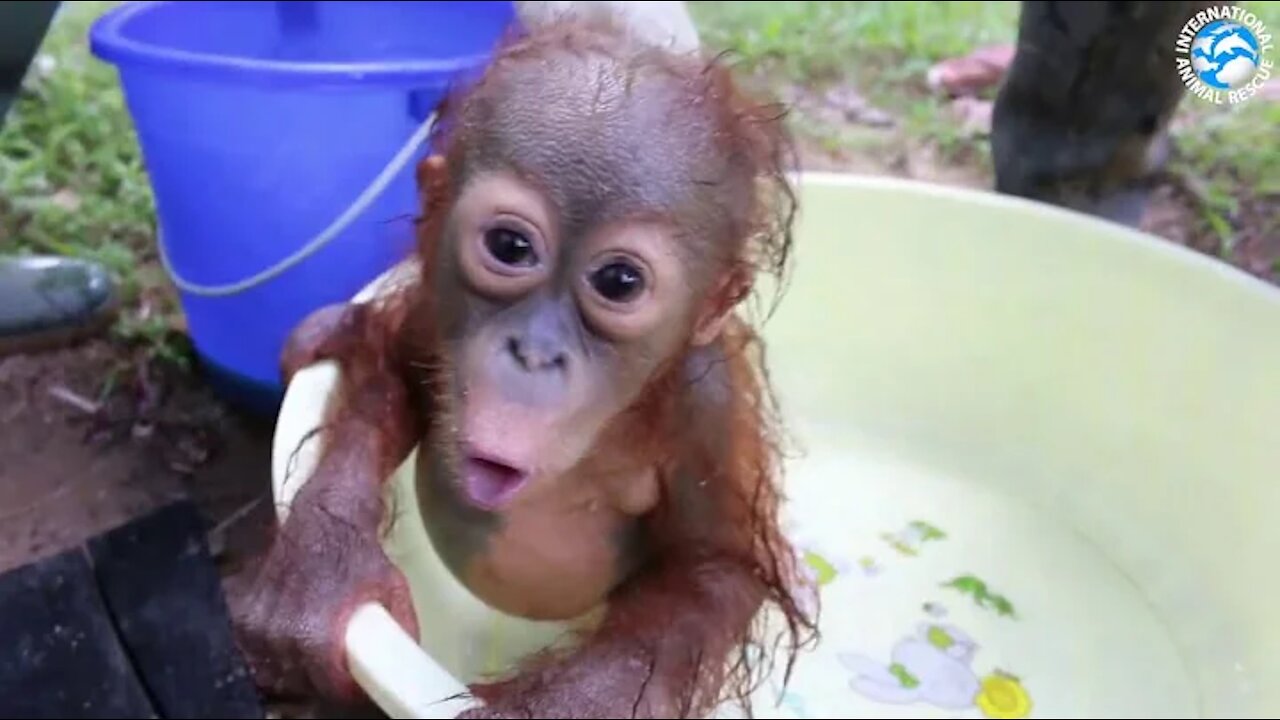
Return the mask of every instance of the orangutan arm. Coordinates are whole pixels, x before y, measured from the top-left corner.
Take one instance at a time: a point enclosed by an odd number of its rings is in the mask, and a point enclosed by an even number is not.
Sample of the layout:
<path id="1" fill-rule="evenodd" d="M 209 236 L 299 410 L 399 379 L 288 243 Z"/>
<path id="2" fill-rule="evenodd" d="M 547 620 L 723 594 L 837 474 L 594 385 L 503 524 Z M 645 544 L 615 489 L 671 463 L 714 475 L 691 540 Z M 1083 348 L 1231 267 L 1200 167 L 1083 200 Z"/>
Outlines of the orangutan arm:
<path id="1" fill-rule="evenodd" d="M 324 447 L 314 471 L 293 501 L 294 510 L 305 516 L 306 508 L 320 503 L 330 515 L 359 525 L 362 530 L 376 532 L 380 519 L 384 483 L 422 435 L 419 421 L 408 390 L 397 336 L 404 305 L 396 296 L 382 304 L 345 304 L 326 307 L 310 315 L 291 334 L 282 353 L 282 369 L 289 381 L 301 370 L 320 361 L 334 361 L 340 370 L 338 383 L 318 436 Z"/>
<path id="2" fill-rule="evenodd" d="M 622 587 L 611 603 L 607 620 L 592 641 L 603 654 L 618 653 L 643 669 L 632 676 L 643 681 L 636 690 L 634 707 L 643 708 L 640 717 L 701 717 L 738 688 L 726 688 L 730 666 L 749 638 L 751 624 L 766 596 L 766 587 L 755 576 L 751 568 L 727 554 L 696 552 L 664 559 Z"/>
<path id="3" fill-rule="evenodd" d="M 260 686 L 273 695 L 308 695 L 314 693 L 341 700 L 353 700 L 361 695 L 346 669 L 342 634 L 348 617 L 363 602 L 380 602 L 412 633 L 418 632 L 406 581 L 383 552 L 379 541 L 385 481 L 411 448 L 418 434 L 418 422 L 393 352 L 394 316 L 382 307 L 347 305 L 318 310 L 293 332 L 283 354 L 284 372 L 289 379 L 300 369 L 324 360 L 336 361 L 341 371 L 338 388 L 317 439 L 323 447 L 315 467 L 290 504 L 287 514 L 257 571 L 232 584 L 229 595 L 239 641 Z"/>

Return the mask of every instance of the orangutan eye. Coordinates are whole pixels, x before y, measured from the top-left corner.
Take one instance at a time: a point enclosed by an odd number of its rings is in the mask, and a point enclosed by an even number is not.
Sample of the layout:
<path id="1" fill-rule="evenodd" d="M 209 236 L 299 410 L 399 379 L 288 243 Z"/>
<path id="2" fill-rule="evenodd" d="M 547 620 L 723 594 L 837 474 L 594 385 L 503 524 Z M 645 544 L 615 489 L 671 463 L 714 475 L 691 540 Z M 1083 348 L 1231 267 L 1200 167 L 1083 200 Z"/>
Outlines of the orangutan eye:
<path id="1" fill-rule="evenodd" d="M 611 262 L 594 271 L 590 277 L 590 283 L 597 293 L 611 302 L 624 303 L 634 299 L 644 290 L 645 280 L 642 271 L 630 262 L 621 260 Z"/>
<path id="2" fill-rule="evenodd" d="M 532 267 L 537 265 L 537 257 L 533 247 L 533 243 L 523 234 L 517 231 L 505 228 L 493 228 L 486 231 L 484 239 L 485 247 L 492 257 L 504 265 L 515 267 Z"/>

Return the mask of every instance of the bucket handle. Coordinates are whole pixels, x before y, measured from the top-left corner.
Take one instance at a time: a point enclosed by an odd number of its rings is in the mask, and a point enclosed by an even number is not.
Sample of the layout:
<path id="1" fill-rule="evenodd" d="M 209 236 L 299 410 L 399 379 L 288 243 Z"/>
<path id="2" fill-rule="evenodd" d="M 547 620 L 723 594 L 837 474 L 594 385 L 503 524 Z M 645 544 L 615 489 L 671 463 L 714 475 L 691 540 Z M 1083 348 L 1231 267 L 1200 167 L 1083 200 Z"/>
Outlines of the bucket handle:
<path id="1" fill-rule="evenodd" d="M 240 293 L 259 286 L 282 274 L 325 247 L 348 228 L 373 202 L 412 159 L 419 146 L 425 142 L 435 124 L 436 114 L 432 113 L 415 131 L 387 165 L 347 208 L 324 229 L 297 251 L 270 267 L 248 278 L 236 282 L 218 285 L 197 284 L 181 276 L 172 265 L 165 244 L 162 231 L 157 228 L 157 247 L 160 264 L 165 272 L 179 289 L 191 295 L 207 297 L 224 297 Z"/>

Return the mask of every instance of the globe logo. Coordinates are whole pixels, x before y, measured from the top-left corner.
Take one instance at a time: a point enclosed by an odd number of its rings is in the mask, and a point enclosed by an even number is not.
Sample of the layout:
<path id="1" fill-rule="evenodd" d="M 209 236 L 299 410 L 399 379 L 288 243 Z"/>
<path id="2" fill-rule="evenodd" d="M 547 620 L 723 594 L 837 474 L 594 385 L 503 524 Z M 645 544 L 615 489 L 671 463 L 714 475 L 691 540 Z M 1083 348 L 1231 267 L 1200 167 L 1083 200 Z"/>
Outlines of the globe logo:
<path id="1" fill-rule="evenodd" d="M 1188 18 L 1174 42 L 1176 72 L 1191 94 L 1204 101 L 1219 105 L 1240 103 L 1254 97 L 1271 76 L 1274 67 L 1271 55 L 1273 49 L 1271 32 L 1256 14 L 1240 6 L 1210 5 L 1196 12 Z"/>
<path id="2" fill-rule="evenodd" d="M 1207 85 L 1218 90 L 1236 90 L 1252 79 L 1258 67 L 1259 55 L 1259 43 L 1254 34 L 1244 26 L 1228 20 L 1216 20 L 1206 25 L 1196 34 L 1191 47 L 1191 63 L 1199 79 Z"/>

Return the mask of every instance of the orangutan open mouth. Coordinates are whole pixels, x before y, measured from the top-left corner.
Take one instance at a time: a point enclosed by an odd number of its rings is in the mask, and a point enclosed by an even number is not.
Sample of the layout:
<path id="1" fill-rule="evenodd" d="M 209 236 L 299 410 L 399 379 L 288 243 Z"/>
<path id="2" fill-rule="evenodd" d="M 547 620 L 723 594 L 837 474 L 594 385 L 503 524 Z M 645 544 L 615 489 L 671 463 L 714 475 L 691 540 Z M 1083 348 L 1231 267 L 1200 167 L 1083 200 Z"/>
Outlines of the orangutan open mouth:
<path id="1" fill-rule="evenodd" d="M 525 484 L 529 477 L 528 472 L 486 455 L 469 451 L 464 454 L 462 473 L 462 485 L 471 502 L 485 509 L 493 510 L 505 505 L 519 488 Z"/>

